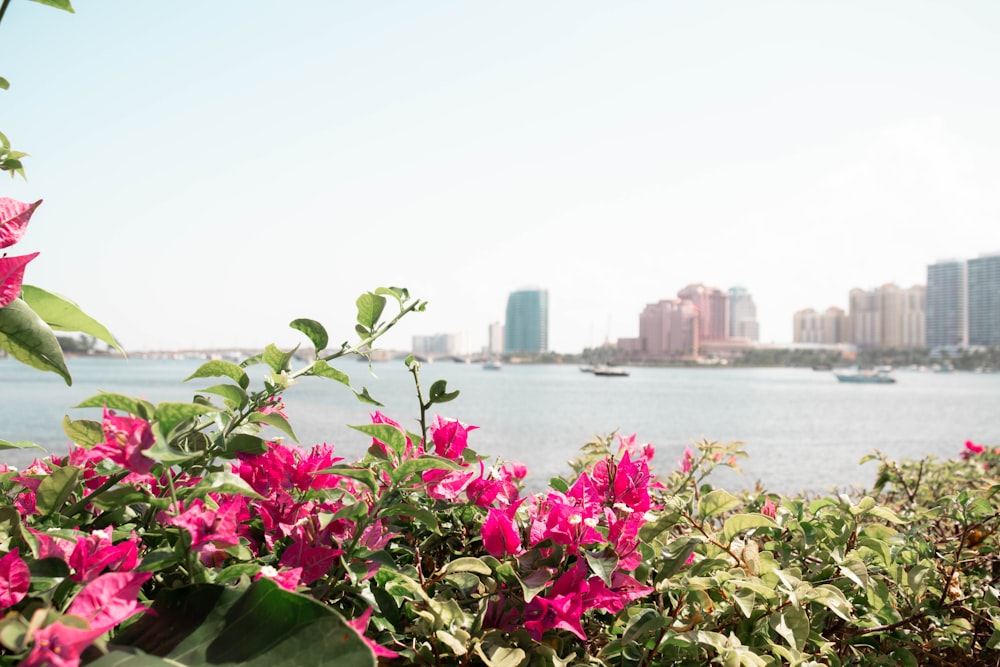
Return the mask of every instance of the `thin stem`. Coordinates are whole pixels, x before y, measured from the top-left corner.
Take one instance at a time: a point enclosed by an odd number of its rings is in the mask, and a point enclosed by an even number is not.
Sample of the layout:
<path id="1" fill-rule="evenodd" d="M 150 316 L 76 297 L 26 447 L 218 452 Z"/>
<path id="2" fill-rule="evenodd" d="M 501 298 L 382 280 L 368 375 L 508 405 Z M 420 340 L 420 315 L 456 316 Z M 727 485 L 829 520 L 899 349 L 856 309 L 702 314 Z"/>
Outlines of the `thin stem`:
<path id="1" fill-rule="evenodd" d="M 66 515 L 71 517 L 82 511 L 91 500 L 118 483 L 131 473 L 127 470 L 115 474 L 110 477 L 96 489 L 68 508 Z"/>
<path id="2" fill-rule="evenodd" d="M 0 22 L 2 22 L 4 16 L 7 10 L 10 0 L 3 0 L 2 5 L 0 5 Z"/>

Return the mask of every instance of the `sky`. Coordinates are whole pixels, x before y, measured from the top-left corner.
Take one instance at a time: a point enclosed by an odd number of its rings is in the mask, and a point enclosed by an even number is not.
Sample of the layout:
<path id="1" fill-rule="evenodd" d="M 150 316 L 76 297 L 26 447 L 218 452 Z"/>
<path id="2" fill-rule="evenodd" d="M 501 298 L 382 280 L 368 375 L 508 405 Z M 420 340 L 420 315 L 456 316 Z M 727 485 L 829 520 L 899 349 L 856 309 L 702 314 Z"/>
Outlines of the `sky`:
<path id="1" fill-rule="evenodd" d="M 465 332 L 474 350 L 486 345 L 489 323 L 503 320 L 509 292 L 532 286 L 550 291 L 550 349 L 566 354 L 638 334 L 638 313 L 692 283 L 748 289 L 756 302 L 762 342 L 790 342 L 795 310 L 846 306 L 850 288 L 925 284 L 928 263 L 1000 251 L 1000 4 L 994 0 L 732 0 L 431 2 L 308 0 L 145 3 L 132 0 L 73 0 L 74 15 L 26 0 L 13 0 L 0 26 L 0 75 L 11 83 L 0 95 L 0 129 L 26 158 L 26 179 L 0 180 L 0 196 L 42 203 L 14 254 L 40 251 L 24 281 L 68 297 L 109 328 L 128 350 L 283 346 L 306 342 L 287 323 L 303 316 L 323 323 L 334 341 L 352 340 L 356 297 L 380 286 L 402 286 L 429 305 L 384 337 L 380 347 L 408 350 L 413 336 Z"/>

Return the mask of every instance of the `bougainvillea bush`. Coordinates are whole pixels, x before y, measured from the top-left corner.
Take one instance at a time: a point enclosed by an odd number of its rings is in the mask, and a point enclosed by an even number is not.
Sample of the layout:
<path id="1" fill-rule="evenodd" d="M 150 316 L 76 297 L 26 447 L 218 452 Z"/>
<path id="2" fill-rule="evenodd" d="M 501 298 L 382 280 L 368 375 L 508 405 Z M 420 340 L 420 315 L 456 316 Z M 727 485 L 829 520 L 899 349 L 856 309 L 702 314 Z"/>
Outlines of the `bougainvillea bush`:
<path id="1" fill-rule="evenodd" d="M 293 321 L 316 351 L 308 363 L 272 345 L 242 364 L 209 360 L 187 380 L 195 384 L 191 403 L 152 403 L 118 394 L 100 393 L 79 406 L 94 410 L 93 419 L 64 420 L 69 452 L 38 459 L 26 469 L 0 471 L 0 663 L 7 665 L 488 665 L 961 665 L 998 664 L 997 524 L 997 450 L 968 442 L 961 458 L 895 463 L 876 451 L 879 473 L 869 493 L 789 498 L 760 489 L 735 495 L 708 482 L 715 466 L 736 466 L 745 453 L 739 444 L 695 443 L 675 462 L 657 462 L 653 446 L 616 434 L 593 440 L 542 493 L 524 493 L 525 467 L 475 453 L 476 427 L 437 413 L 456 395 L 443 380 L 423 389 L 417 362 L 409 358 L 419 417 L 406 427 L 329 362 L 364 352 L 399 318 L 426 305 L 399 288 L 367 292 L 357 300 L 359 343 L 329 350 L 329 337 L 318 321 Z M 371 422 L 354 427 L 372 442 L 362 460 L 344 461 L 331 444 L 298 444 L 281 396 L 294 382 L 333 380 L 372 405 Z M 384 322 L 384 307 L 395 302 L 400 313 Z"/>

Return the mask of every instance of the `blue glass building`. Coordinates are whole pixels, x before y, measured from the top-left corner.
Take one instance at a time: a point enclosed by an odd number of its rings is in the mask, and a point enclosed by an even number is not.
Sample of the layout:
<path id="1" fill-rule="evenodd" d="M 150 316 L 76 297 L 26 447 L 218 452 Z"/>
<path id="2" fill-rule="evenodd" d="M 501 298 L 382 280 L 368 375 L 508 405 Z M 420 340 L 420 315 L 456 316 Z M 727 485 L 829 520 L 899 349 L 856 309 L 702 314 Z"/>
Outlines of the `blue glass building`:
<path id="1" fill-rule="evenodd" d="M 526 289 L 513 292 L 508 296 L 504 334 L 504 350 L 505 354 L 530 353 L 539 353 L 548 351 L 548 290 Z"/>

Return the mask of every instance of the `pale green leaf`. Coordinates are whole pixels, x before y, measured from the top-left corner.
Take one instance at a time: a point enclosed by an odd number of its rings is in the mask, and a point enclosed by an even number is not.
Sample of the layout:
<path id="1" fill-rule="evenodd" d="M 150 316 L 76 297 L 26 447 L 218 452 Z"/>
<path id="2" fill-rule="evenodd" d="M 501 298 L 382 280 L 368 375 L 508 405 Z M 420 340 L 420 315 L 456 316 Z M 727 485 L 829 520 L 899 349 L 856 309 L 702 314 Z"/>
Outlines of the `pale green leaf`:
<path id="1" fill-rule="evenodd" d="M 780 529 L 777 523 L 768 516 L 761 514 L 736 514 L 727 518 L 723 527 L 723 536 L 726 543 L 731 542 L 734 537 L 744 531 L 754 528 L 769 528 Z"/>
<path id="2" fill-rule="evenodd" d="M 314 346 L 316 353 L 319 353 L 327 347 L 329 342 L 329 337 L 326 330 L 321 323 L 310 319 L 302 318 L 293 320 L 290 324 L 291 328 L 298 330 L 307 336 Z"/>
<path id="3" fill-rule="evenodd" d="M 735 509 L 741 505 L 741 501 L 734 495 L 723 489 L 715 489 L 702 497 L 699 502 L 699 513 L 702 518 L 709 518 L 726 512 Z"/>
<path id="4" fill-rule="evenodd" d="M 37 314 L 56 331 L 64 331 L 79 332 L 96 338 L 115 348 L 124 355 L 125 351 L 106 327 L 88 315 L 75 303 L 63 297 L 31 285 L 22 285 L 22 297 Z"/>
<path id="5" fill-rule="evenodd" d="M 246 389 L 249 385 L 249 378 L 243 368 L 237 364 L 222 360 L 212 360 L 203 364 L 191 375 L 184 380 L 188 381 L 195 378 L 208 377 L 229 377 L 238 383 L 241 388 Z"/>

